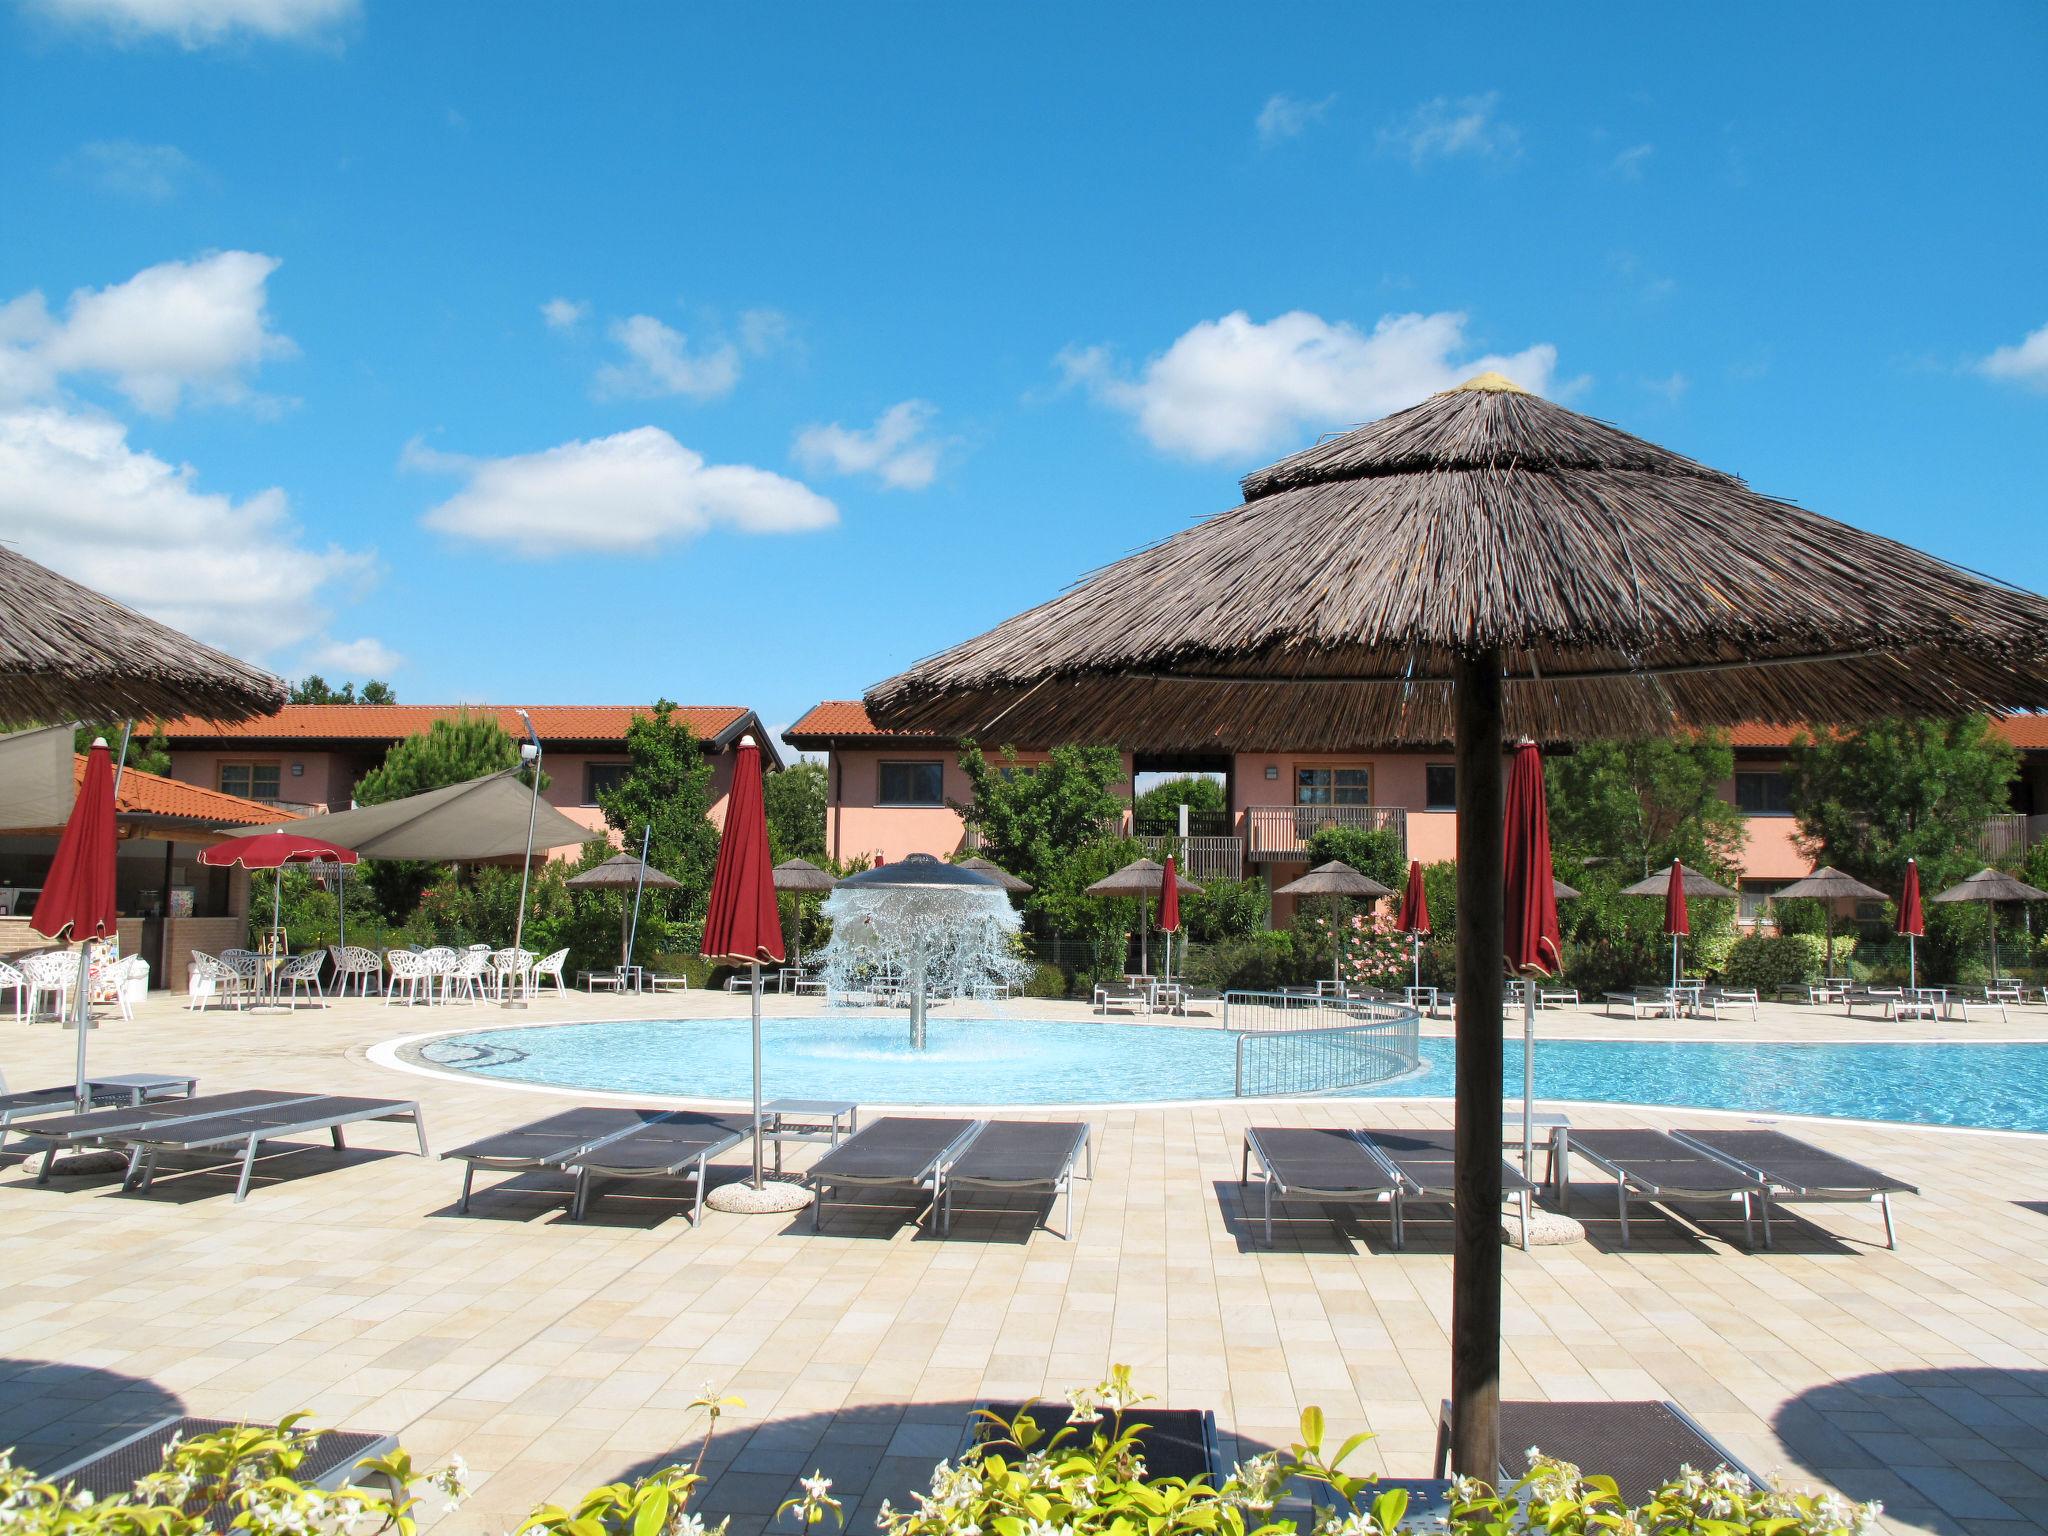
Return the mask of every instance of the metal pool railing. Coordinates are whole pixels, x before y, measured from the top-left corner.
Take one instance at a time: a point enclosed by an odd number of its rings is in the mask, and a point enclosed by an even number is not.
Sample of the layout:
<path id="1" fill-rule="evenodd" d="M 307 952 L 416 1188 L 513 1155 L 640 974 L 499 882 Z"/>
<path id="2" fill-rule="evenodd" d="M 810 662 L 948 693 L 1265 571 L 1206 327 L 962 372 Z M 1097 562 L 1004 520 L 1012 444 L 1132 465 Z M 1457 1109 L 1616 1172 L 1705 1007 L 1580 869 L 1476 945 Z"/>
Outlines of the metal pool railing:
<path id="1" fill-rule="evenodd" d="M 1375 1085 L 1419 1071 L 1419 1016 L 1415 1010 L 1389 1003 L 1310 994 L 1232 991 L 1224 995 L 1223 1027 L 1235 1034 L 1235 1095 L 1240 1097 L 1316 1095 Z"/>

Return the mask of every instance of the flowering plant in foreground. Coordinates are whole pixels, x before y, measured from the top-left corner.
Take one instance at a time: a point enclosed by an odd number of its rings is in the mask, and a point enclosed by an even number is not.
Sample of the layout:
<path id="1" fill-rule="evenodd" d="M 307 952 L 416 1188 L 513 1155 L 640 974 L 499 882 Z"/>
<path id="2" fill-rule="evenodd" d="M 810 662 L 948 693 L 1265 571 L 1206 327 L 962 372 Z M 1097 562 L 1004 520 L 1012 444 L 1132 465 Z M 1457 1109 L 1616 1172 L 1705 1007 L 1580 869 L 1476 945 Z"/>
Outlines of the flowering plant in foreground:
<path id="1" fill-rule="evenodd" d="M 1326 1456 L 1321 1410 L 1304 1411 L 1298 1443 L 1240 1462 L 1222 1482 L 1147 1477 L 1138 1441 L 1144 1426 L 1129 1367 L 1117 1366 L 1107 1380 L 1069 1394 L 1068 1424 L 1047 1436 L 1026 1408 L 1010 1422 L 985 1413 L 991 1437 L 955 1462 L 941 1462 L 911 1510 L 882 1506 L 876 1523 L 887 1536 L 1389 1536 L 1409 1519 L 1407 1494 L 1341 1468 L 1370 1435 L 1356 1434 Z M 333 1491 L 310 1486 L 296 1476 L 316 1435 L 295 1414 L 274 1428 L 238 1427 L 172 1444 L 160 1470 L 140 1479 L 132 1493 L 103 1499 L 37 1479 L 0 1453 L 0 1536 L 201 1536 L 222 1526 L 254 1536 L 414 1536 L 421 1492 L 438 1491 L 452 1510 L 465 1494 L 460 1457 L 432 1476 L 417 1473 L 403 1449 L 358 1463 L 356 1481 Z M 1451 1513 L 1434 1524 L 1458 1536 L 1864 1536 L 1880 1510 L 1834 1496 L 1754 1487 L 1738 1473 L 1685 1470 L 1639 1507 L 1627 1507 L 1612 1482 L 1532 1451 L 1532 1471 L 1505 1492 L 1470 1478 L 1453 1482 Z M 709 1525 L 687 1507 L 706 1479 L 688 1462 L 587 1493 L 573 1508 L 543 1504 L 518 1527 L 519 1536 L 722 1536 L 727 1522 Z M 844 1514 L 827 1478 L 813 1474 L 780 1510 L 805 1533 Z M 700 1466 L 722 1415 L 742 1402 L 707 1389 L 692 1406 L 708 1416 Z M 1280 1513 L 1283 1500 L 1307 1506 L 1311 1493 L 1317 1500 L 1305 1523 Z"/>

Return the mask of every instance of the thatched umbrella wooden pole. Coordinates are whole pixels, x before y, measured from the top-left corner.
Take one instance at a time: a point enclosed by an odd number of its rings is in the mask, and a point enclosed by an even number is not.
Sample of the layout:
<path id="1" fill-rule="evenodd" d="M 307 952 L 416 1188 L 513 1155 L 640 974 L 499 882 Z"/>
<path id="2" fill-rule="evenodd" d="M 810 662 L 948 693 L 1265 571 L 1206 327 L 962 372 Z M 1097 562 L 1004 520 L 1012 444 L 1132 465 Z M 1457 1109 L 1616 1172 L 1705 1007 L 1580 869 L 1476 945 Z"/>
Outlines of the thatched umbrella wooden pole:
<path id="1" fill-rule="evenodd" d="M 1498 1467 L 1502 1274 L 1500 1211 L 1502 1200 L 1503 967 L 1503 803 L 1505 726 L 1501 653 L 1486 650 L 1452 662 L 1456 704 L 1454 749 L 1460 805 L 1457 827 L 1457 889 L 1454 1113 L 1456 1158 L 1454 1216 L 1451 1387 L 1451 1446 L 1455 1466 L 1481 1476 Z"/>

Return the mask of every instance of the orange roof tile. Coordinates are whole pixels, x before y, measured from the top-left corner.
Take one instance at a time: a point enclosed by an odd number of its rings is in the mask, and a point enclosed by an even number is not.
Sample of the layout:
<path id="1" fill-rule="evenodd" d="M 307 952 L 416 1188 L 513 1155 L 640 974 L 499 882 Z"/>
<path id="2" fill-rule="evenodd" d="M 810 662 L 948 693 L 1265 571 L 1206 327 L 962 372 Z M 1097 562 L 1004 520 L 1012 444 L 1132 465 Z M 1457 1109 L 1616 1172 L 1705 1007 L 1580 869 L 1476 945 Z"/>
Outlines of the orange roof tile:
<path id="1" fill-rule="evenodd" d="M 253 826 L 295 818 L 299 813 L 128 767 L 121 772 L 116 810 L 118 814 L 159 816 L 201 822 L 208 826 Z M 76 754 L 74 766 L 74 787 L 82 780 L 86 758 Z"/>
<path id="2" fill-rule="evenodd" d="M 1993 719 L 1993 732 L 2020 750 L 2048 750 L 2048 714 L 2017 714 Z M 1802 727 L 1759 723 L 1746 723 L 1732 728 L 1728 733 L 1733 747 L 1755 749 L 1788 748 Z"/>
<path id="3" fill-rule="evenodd" d="M 465 705 L 406 705 L 325 704 L 321 705 L 287 705 L 274 714 L 227 724 L 194 717 L 162 722 L 163 733 L 174 743 L 207 740 L 325 740 L 388 743 L 428 730 L 436 720 L 455 717 Z M 623 741 L 629 722 L 650 712 L 641 705 L 530 706 L 534 728 L 542 741 Z M 750 713 L 742 706 L 680 706 L 675 714 L 701 738 L 712 739 L 735 726 Z M 469 713 L 495 718 L 508 733 L 523 739 L 525 729 L 512 706 L 467 705 Z"/>
<path id="4" fill-rule="evenodd" d="M 874 724 L 861 701 L 823 701 L 815 705 L 784 731 L 784 740 L 807 749 L 813 744 L 823 744 L 827 739 L 868 736 L 896 739 L 940 739 L 884 731 Z"/>

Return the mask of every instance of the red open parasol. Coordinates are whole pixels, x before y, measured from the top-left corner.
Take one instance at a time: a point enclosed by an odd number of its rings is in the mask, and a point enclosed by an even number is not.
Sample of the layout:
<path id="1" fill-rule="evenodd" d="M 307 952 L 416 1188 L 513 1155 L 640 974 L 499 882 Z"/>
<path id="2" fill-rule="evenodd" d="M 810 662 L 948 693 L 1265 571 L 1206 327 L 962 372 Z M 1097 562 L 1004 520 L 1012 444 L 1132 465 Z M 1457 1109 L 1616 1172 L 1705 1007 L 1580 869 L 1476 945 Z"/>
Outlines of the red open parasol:
<path id="1" fill-rule="evenodd" d="M 706 959 L 750 966 L 753 1058 L 753 1188 L 763 1186 L 761 1142 L 762 1067 L 760 965 L 765 962 L 781 964 L 785 953 L 764 810 L 759 749 L 752 735 L 743 737 L 738 751 L 706 915 L 701 952 Z"/>
<path id="2" fill-rule="evenodd" d="M 1540 749 L 1532 742 L 1523 742 L 1515 753 L 1506 789 L 1504 833 L 1504 950 L 1509 971 L 1523 978 L 1524 1045 L 1523 1144 L 1525 1175 L 1533 1169 L 1534 1011 L 1537 977 L 1555 975 L 1561 967 L 1561 939 L 1556 903 L 1556 882 L 1552 867 L 1546 791 Z"/>
<path id="3" fill-rule="evenodd" d="M 229 839 L 201 851 L 200 863 L 212 867 L 240 867 L 253 870 L 278 870 L 290 863 L 330 863 L 349 866 L 358 862 L 357 852 L 307 834 L 286 830 Z M 281 877 L 273 881 L 273 934 L 281 928 Z M 341 891 L 337 888 L 338 942 L 345 946 L 345 910 Z"/>
<path id="4" fill-rule="evenodd" d="M 106 741 L 96 738 L 88 755 L 71 814 L 65 825 L 46 882 L 30 920 L 33 930 L 52 940 L 68 937 L 79 944 L 79 976 L 74 995 L 77 1035 L 75 1092 L 80 1111 L 87 1108 L 86 1058 L 89 1027 L 89 940 L 112 937 L 117 933 L 116 870 L 117 833 L 112 765 Z"/>
<path id="5" fill-rule="evenodd" d="M 1909 987 L 1917 987 L 1917 938 L 1925 935 L 1925 927 L 1917 859 L 1908 858 L 1903 888 L 1898 903 L 1896 933 L 1909 938 Z"/>

